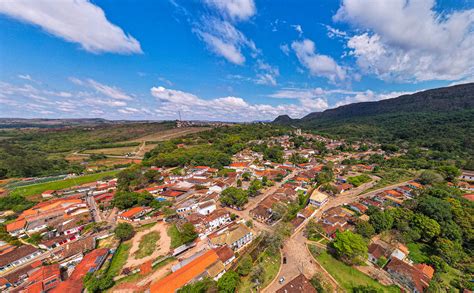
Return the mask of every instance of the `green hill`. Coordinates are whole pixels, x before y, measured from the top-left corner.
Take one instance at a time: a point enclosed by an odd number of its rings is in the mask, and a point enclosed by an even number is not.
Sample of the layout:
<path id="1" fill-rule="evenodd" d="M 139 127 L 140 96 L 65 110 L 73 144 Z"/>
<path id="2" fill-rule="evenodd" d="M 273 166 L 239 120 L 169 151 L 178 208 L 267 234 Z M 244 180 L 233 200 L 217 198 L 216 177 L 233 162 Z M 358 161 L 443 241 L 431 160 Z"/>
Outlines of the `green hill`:
<path id="1" fill-rule="evenodd" d="M 385 100 L 374 102 L 365 102 L 346 105 L 321 112 L 311 113 L 300 119 L 292 119 L 286 115 L 275 118 L 274 123 L 306 128 L 315 130 L 319 132 L 349 138 L 366 138 L 381 142 L 407 142 L 413 145 L 421 146 L 444 152 L 460 152 L 474 155 L 474 83 L 453 86 L 429 90 Z"/>

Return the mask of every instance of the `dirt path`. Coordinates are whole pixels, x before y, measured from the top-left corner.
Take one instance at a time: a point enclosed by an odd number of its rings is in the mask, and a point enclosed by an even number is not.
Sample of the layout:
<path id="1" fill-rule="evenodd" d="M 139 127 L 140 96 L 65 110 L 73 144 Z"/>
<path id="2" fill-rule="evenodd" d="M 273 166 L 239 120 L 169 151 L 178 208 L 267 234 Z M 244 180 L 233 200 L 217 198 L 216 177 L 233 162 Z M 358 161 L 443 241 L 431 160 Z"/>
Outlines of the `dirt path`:
<path id="1" fill-rule="evenodd" d="M 155 259 L 162 255 L 166 255 L 170 250 L 171 240 L 167 233 L 166 224 L 163 222 L 159 222 L 150 229 L 138 232 L 134 237 L 132 241 L 132 245 L 127 263 L 124 267 L 136 267 L 147 261 Z M 151 232 L 160 232 L 160 238 L 157 244 L 155 251 L 149 256 L 139 259 L 135 259 L 135 253 L 138 251 L 140 242 L 142 237 Z"/>

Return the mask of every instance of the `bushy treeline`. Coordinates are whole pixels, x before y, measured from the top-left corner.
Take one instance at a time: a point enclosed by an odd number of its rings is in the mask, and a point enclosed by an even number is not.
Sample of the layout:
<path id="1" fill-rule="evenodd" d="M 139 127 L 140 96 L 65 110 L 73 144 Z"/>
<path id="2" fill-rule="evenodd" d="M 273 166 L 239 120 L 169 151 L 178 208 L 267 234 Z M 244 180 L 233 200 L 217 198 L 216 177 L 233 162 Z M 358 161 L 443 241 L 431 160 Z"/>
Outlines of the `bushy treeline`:
<path id="1" fill-rule="evenodd" d="M 145 154 L 145 164 L 152 165 L 164 166 L 168 167 L 190 165 L 205 165 L 220 168 L 227 165 L 231 162 L 232 155 L 244 149 L 249 141 L 264 139 L 276 135 L 280 135 L 286 132 L 285 128 L 259 124 L 250 124 L 216 128 L 211 130 L 190 135 L 186 137 L 159 143 L 153 150 Z M 282 160 L 282 151 L 278 148 L 265 148 L 264 155 L 271 159 Z"/>
<path id="2" fill-rule="evenodd" d="M 165 122 L 163 123 L 143 123 L 104 125 L 83 127 L 81 126 L 76 127 L 27 130 L 10 130 L 6 133 L 10 138 L 0 140 L 0 178 L 46 176 L 51 175 L 82 172 L 84 168 L 78 164 L 71 163 L 65 160 L 65 154 L 73 150 L 78 150 L 92 148 L 123 146 L 130 144 L 117 143 L 174 127 L 174 122 Z"/>

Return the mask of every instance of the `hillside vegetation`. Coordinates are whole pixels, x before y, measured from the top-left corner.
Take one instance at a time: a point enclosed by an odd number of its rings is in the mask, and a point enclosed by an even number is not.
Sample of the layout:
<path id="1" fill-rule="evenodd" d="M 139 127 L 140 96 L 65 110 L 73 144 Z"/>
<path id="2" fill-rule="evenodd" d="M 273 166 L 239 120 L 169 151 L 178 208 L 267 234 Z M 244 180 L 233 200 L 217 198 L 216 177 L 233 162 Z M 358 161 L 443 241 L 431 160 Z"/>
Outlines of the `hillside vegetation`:
<path id="1" fill-rule="evenodd" d="M 474 155 L 472 131 L 474 130 L 474 82 L 445 88 L 435 89 L 375 102 L 366 102 L 347 105 L 317 113 L 311 113 L 300 119 L 292 119 L 286 115 L 276 118 L 274 123 L 301 127 L 314 130 L 319 132 L 346 138 L 369 139 L 385 143 L 403 143 L 415 146 L 427 147 L 439 152 L 449 152 L 453 155 L 464 153 L 470 156 Z"/>
<path id="2" fill-rule="evenodd" d="M 59 128 L 4 130 L 8 138 L 0 140 L 0 178 L 21 177 L 30 177 L 69 173 L 74 172 L 81 172 L 83 168 L 81 165 L 68 162 L 65 158 L 66 153 L 75 150 L 109 147 L 120 147 L 139 144 L 135 143 L 122 143 L 128 140 L 138 138 L 174 127 L 174 122 L 165 122 L 161 123 L 134 123 L 112 124 L 90 126 L 64 127 Z"/>

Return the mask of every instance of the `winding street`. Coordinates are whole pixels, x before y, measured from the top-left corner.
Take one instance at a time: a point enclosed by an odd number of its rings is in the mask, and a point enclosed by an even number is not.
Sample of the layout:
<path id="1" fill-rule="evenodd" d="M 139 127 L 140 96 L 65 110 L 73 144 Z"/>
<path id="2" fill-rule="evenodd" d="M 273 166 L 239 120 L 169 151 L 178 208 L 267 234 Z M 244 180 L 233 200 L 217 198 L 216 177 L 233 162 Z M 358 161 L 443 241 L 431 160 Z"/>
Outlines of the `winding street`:
<path id="1" fill-rule="evenodd" d="M 307 220 L 299 226 L 291 237 L 285 241 L 282 250 L 283 256 L 286 257 L 287 263 L 282 265 L 279 273 L 269 286 L 262 290 L 262 292 L 275 292 L 280 288 L 297 276 L 301 273 L 310 278 L 317 272 L 321 273 L 327 283 L 331 284 L 333 287 L 338 286 L 337 282 L 318 264 L 309 251 L 306 246 L 307 240 L 304 236 L 303 232 L 308 220 Z M 405 185 L 409 180 L 378 189 L 365 194 L 360 194 L 373 186 L 376 182 L 371 182 L 364 184 L 359 187 L 341 194 L 335 197 L 331 197 L 327 203 L 313 213 L 311 219 L 319 220 L 324 212 L 333 207 L 354 202 L 362 198 L 370 197 L 381 191 Z M 285 280 L 281 285 L 278 281 L 284 276 Z M 339 291 L 339 288 L 334 291 Z"/>

